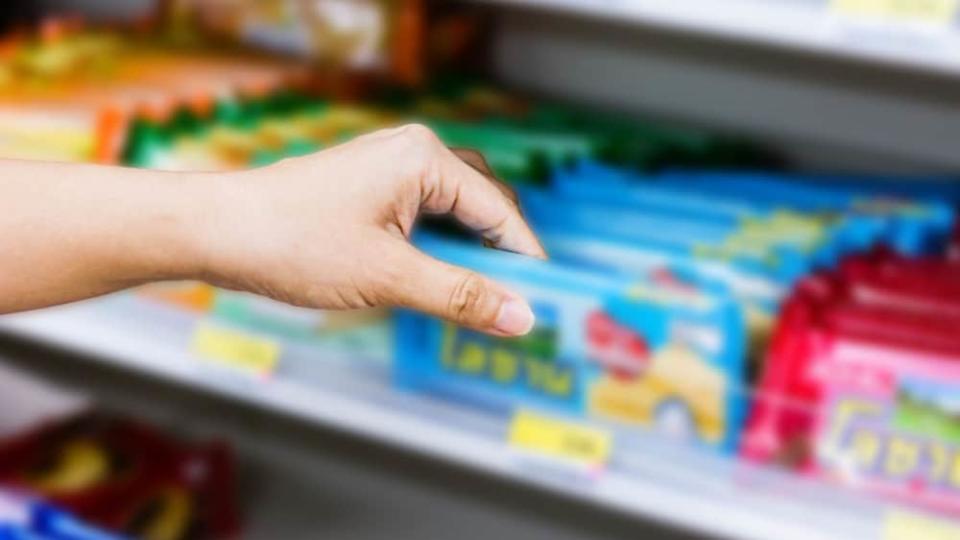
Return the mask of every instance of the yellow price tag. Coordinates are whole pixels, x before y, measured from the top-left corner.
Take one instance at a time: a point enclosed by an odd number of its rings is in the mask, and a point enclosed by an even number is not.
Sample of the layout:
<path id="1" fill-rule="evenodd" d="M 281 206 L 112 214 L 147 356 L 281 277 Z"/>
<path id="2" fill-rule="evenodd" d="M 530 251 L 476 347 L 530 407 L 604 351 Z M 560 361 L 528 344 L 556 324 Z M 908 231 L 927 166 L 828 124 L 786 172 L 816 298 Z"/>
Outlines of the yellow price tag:
<path id="1" fill-rule="evenodd" d="M 192 343 L 192 351 L 197 355 L 205 359 L 258 375 L 268 375 L 273 373 L 279 359 L 281 348 L 275 341 L 212 325 L 202 321 L 197 326 L 194 333 Z"/>
<path id="2" fill-rule="evenodd" d="M 887 513 L 883 526 L 883 540 L 954 540 L 960 537 L 960 524 L 944 519 L 932 517 L 899 509 L 893 509 Z"/>
<path id="3" fill-rule="evenodd" d="M 609 458 L 612 447 L 612 438 L 609 432 L 596 428 L 547 417 L 528 411 L 519 411 L 513 418 L 509 435 L 509 444 L 515 448 L 551 457 L 572 461 L 579 464 L 598 467 L 605 465 Z"/>
<path id="4" fill-rule="evenodd" d="M 832 0 L 831 7 L 832 12 L 840 15 L 854 17 L 868 17 L 881 18 L 893 20 L 947 24 L 952 21 L 958 10 L 958 0 Z"/>

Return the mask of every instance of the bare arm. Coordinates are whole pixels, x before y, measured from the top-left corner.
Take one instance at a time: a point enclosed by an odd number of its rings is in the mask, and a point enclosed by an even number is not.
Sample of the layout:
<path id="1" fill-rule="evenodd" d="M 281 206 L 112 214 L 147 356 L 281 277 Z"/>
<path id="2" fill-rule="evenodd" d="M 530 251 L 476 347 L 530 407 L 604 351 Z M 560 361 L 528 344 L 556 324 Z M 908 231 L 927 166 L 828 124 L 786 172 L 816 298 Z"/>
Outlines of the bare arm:
<path id="1" fill-rule="evenodd" d="M 4 254 L 0 258 L 0 311 L 9 312 L 47 306 L 90 297 L 154 280 L 196 277 L 203 269 L 203 248 L 196 233 L 205 227 L 205 201 L 209 201 L 220 179 L 213 175 L 169 173 L 97 166 L 3 160 L 0 164 L 0 242 Z"/>
<path id="2" fill-rule="evenodd" d="M 317 154 L 242 173 L 173 173 L 83 165 L 3 161 L 0 167 L 0 312 L 14 312 L 82 299 L 152 281 L 174 279 L 203 279 L 222 286 L 252 291 L 301 306 L 336 309 L 376 306 L 407 306 L 489 332 L 504 335 L 525 334 L 534 320 L 525 301 L 482 276 L 430 259 L 409 245 L 408 237 L 418 212 L 452 213 L 499 247 L 543 258 L 543 251 L 507 193 L 472 156 L 464 156 L 471 166 L 444 147 L 425 127 L 410 126 L 375 133 Z"/>

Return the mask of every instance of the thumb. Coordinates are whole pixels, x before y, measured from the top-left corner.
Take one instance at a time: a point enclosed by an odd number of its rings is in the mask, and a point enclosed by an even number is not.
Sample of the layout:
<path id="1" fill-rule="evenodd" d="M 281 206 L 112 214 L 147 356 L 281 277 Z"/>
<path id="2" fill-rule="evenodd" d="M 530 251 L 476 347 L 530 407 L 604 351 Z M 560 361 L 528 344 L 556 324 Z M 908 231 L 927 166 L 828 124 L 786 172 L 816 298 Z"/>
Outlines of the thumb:
<path id="1" fill-rule="evenodd" d="M 533 313 L 529 305 L 524 299 L 495 282 L 475 272 L 439 261 L 421 252 L 407 242 L 398 240 L 392 243 L 392 256 L 386 259 L 392 263 L 400 278 L 397 283 L 387 284 L 394 289 L 390 295 L 396 305 L 421 311 L 476 330 L 499 336 L 518 336 L 528 334 L 535 322 Z"/>

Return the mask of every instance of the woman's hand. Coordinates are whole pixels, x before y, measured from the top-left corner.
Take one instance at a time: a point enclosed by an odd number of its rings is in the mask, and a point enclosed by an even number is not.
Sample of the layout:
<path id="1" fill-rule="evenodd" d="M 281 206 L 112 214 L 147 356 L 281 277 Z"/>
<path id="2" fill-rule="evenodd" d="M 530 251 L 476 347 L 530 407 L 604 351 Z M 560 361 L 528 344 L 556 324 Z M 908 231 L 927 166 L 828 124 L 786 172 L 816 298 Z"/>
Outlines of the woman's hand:
<path id="1" fill-rule="evenodd" d="M 259 293 L 287 303 L 314 308 L 343 309 L 382 306 L 404 306 L 425 312 L 495 335 L 523 335 L 531 329 L 535 320 L 527 302 L 502 286 L 478 274 L 437 261 L 416 250 L 408 241 L 418 213 L 450 214 L 477 231 L 494 247 L 545 259 L 545 252 L 521 216 L 511 191 L 494 179 L 479 154 L 447 149 L 428 128 L 413 125 L 377 132 L 310 156 L 283 161 L 269 167 L 226 176 L 217 185 L 217 210 L 201 221 L 205 224 L 203 277 L 217 285 Z"/>
<path id="2" fill-rule="evenodd" d="M 83 299 L 153 281 L 203 279 L 222 286 L 259 293 L 300 306 L 336 309 L 403 305 L 497 335 L 520 335 L 531 329 L 534 317 L 525 301 L 480 275 L 433 260 L 407 242 L 418 213 L 450 213 L 479 232 L 495 247 L 543 258 L 542 248 L 522 218 L 509 189 L 495 181 L 479 154 L 449 151 L 426 127 L 410 126 L 378 132 L 316 154 L 241 173 L 164 172 L 101 166 L 0 160 L 0 280 L 0 312 L 22 311 Z"/>

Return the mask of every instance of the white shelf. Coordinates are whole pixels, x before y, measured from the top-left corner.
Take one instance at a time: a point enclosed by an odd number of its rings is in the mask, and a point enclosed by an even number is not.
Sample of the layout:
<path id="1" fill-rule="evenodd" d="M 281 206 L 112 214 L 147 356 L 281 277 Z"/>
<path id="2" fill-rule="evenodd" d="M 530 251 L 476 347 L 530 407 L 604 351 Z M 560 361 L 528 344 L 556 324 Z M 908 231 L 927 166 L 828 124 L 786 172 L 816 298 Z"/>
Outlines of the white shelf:
<path id="1" fill-rule="evenodd" d="M 901 66 L 914 67 L 953 75 L 960 74 L 960 28 L 956 17 L 936 19 L 907 18 L 889 13 L 869 16 L 838 13 L 832 0 L 507 0 L 481 0 L 486 3 L 579 15 L 596 19 L 657 26 L 679 31 L 703 34 Z"/>
<path id="2" fill-rule="evenodd" d="M 614 450 L 608 469 L 595 478 L 564 473 L 546 466 L 531 466 L 530 459 L 511 450 L 505 442 L 509 418 L 391 389 L 388 365 L 320 358 L 309 346 L 286 344 L 277 375 L 264 381 L 214 369 L 188 352 L 188 346 L 197 317 L 125 295 L 61 308 L 0 317 L 0 331 L 71 350 L 98 361 L 198 388 L 344 431 L 560 493 L 580 500 L 692 530 L 730 538 L 792 540 L 880 539 L 888 506 L 785 474 L 740 465 L 721 456 L 689 449 L 643 434 L 616 432 Z"/>

